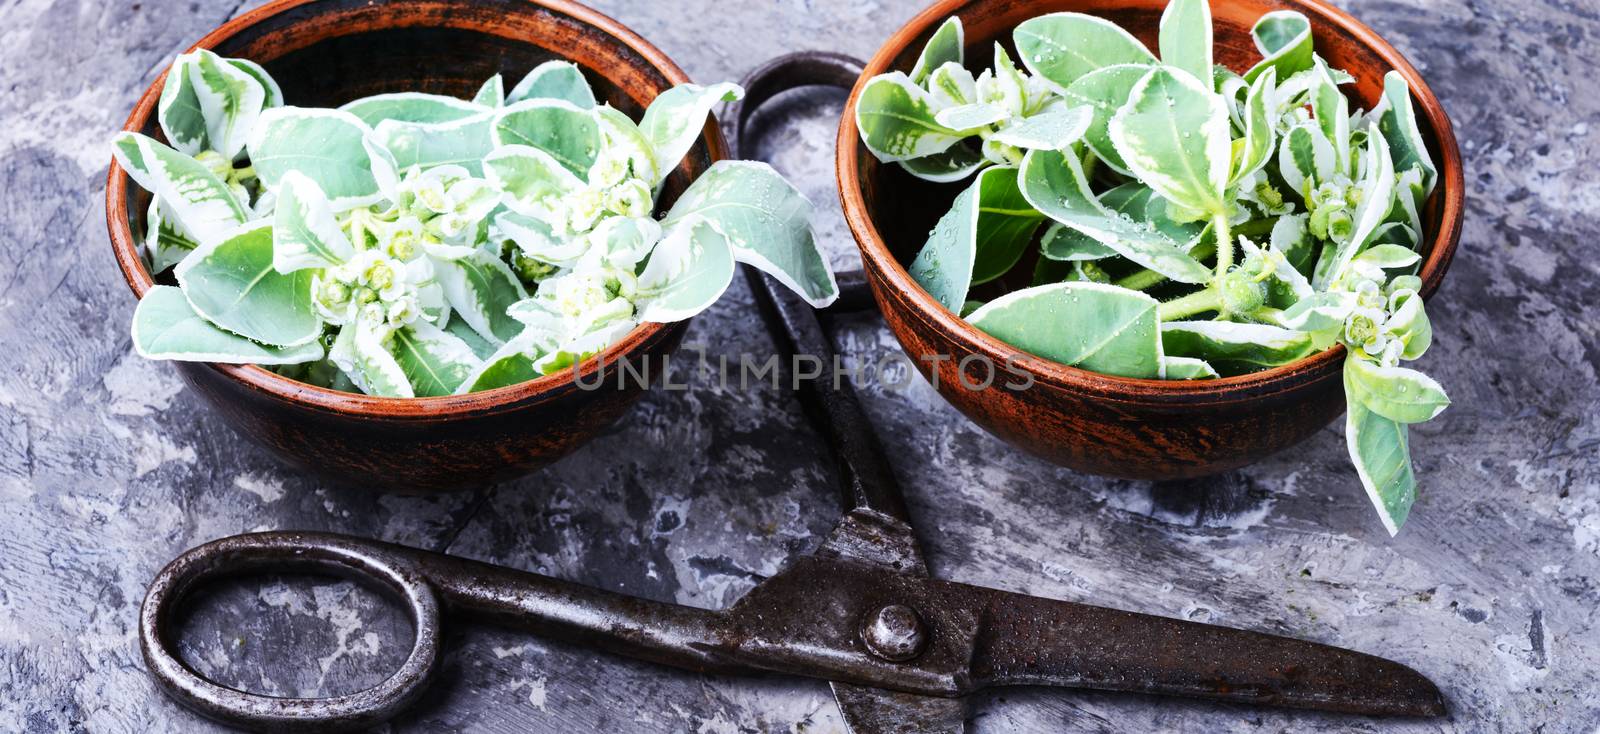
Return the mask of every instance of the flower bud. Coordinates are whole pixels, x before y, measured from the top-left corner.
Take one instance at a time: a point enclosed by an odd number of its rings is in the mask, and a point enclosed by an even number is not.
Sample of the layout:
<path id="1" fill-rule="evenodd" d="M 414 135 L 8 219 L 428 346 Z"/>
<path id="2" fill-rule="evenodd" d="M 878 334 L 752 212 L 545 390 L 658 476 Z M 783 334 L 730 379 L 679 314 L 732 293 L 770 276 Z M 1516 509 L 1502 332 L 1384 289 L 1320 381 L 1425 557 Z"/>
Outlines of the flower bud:
<path id="1" fill-rule="evenodd" d="M 1223 314 L 1232 315 L 1248 315 L 1258 310 L 1265 304 L 1266 296 L 1265 288 L 1252 272 L 1242 269 L 1236 269 L 1225 274 L 1218 283 L 1219 293 L 1221 297 Z"/>
<path id="2" fill-rule="evenodd" d="M 651 197 L 648 187 L 640 179 L 631 179 L 609 190 L 606 199 L 606 209 L 626 217 L 646 217 L 651 213 Z"/>

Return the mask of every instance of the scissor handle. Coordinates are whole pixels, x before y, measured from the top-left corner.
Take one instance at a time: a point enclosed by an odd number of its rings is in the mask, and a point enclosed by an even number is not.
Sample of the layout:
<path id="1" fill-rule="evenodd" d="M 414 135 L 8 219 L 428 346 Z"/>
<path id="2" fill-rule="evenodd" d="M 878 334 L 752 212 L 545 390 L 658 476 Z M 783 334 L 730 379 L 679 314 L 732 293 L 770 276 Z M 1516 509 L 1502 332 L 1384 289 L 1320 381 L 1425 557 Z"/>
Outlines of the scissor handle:
<path id="1" fill-rule="evenodd" d="M 224 724 L 271 732 L 346 731 L 369 727 L 390 718 L 416 701 L 438 670 L 441 652 L 441 601 L 415 556 L 396 546 L 319 533 L 274 532 L 233 536 L 201 545 L 172 560 L 152 581 L 140 612 L 141 649 L 150 674 L 165 693 L 199 714 Z M 416 638 L 407 659 L 388 679 L 366 690 L 329 698 L 285 698 L 245 692 L 206 679 L 180 657 L 172 632 L 175 610 L 197 587 L 219 579 L 270 572 L 319 572 L 369 582 L 403 603 L 413 623 Z"/>

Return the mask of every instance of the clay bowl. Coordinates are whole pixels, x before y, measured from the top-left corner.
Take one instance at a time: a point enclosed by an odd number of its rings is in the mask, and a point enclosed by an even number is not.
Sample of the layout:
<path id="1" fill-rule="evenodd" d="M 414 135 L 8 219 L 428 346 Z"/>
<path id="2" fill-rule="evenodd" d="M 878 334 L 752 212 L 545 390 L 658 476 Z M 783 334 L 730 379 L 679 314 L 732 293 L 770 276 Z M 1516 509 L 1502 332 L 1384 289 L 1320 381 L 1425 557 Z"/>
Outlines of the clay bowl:
<path id="1" fill-rule="evenodd" d="M 873 158 L 860 141 L 854 123 L 854 105 L 867 78 L 891 70 L 909 71 L 926 40 L 946 17 L 959 14 L 965 26 L 968 58 L 988 63 L 993 42 L 1002 39 L 1009 48 L 1011 29 L 1026 19 L 1050 12 L 1073 11 L 1097 15 L 1121 25 L 1153 50 L 1164 0 L 944 0 L 927 9 L 895 34 L 867 64 L 842 118 L 837 149 L 837 177 L 847 221 L 860 247 L 869 284 L 886 321 L 908 355 L 931 380 L 936 369 L 939 391 L 968 417 L 1002 439 L 1033 454 L 1074 469 L 1123 478 L 1158 480 L 1203 476 L 1244 466 L 1306 439 L 1343 412 L 1340 347 L 1285 366 L 1249 375 L 1191 383 L 1110 377 L 1028 356 L 1017 362 L 1036 379 L 1030 390 L 1014 391 L 1002 385 L 1017 381 L 1002 371 L 992 388 L 971 391 L 960 384 L 962 359 L 977 354 L 1000 366 L 1018 350 L 980 331 L 941 306 L 913 281 L 905 267 L 920 249 L 928 233 L 962 186 L 927 184 Z M 1260 59 L 1248 31 L 1260 15 L 1277 9 L 1297 9 L 1311 20 L 1316 48 L 1332 64 L 1355 73 L 1360 83 L 1344 88 L 1355 104 L 1370 110 L 1381 95 L 1381 78 L 1389 69 L 1398 69 L 1408 80 L 1419 110 L 1419 124 L 1441 178 L 1427 206 L 1423 297 L 1435 293 L 1459 242 L 1464 190 L 1459 151 L 1447 115 L 1413 66 L 1369 28 L 1321 0 L 1213 0 L 1217 62 L 1241 72 Z M 968 361 L 967 383 L 981 384 L 988 373 L 982 361 Z M 950 355 L 948 362 L 921 361 L 924 356 Z"/>
<path id="2" fill-rule="evenodd" d="M 523 384 L 464 396 L 410 399 L 372 397 L 327 390 L 286 379 L 259 367 L 173 362 L 183 379 L 234 428 L 289 463 L 331 480 L 388 489 L 431 490 L 480 485 L 522 475 L 564 456 L 612 423 L 642 395 L 642 388 L 618 389 L 613 379 L 600 389 L 582 390 L 575 381 L 594 386 L 594 372 L 621 359 L 658 361 L 677 347 L 688 323 L 642 325 L 606 352 L 578 367 Z M 258 61 L 279 81 L 290 104 L 327 107 L 381 92 L 421 91 L 470 97 L 484 79 L 500 71 L 512 85 L 538 63 L 562 57 L 583 67 L 599 98 L 636 118 L 658 93 L 690 79 L 663 53 L 620 24 L 584 6 L 556 0 L 282 0 L 243 15 L 205 36 L 196 46 Z M 106 191 L 107 221 L 114 251 L 133 294 L 141 296 L 156 283 L 136 251 L 149 198 L 113 162 Z M 708 124 L 704 136 L 666 185 L 661 205 L 668 206 L 691 180 L 727 154 L 720 131 Z M 125 128 L 160 138 L 154 111 L 162 84 L 159 79 L 142 95 Z"/>

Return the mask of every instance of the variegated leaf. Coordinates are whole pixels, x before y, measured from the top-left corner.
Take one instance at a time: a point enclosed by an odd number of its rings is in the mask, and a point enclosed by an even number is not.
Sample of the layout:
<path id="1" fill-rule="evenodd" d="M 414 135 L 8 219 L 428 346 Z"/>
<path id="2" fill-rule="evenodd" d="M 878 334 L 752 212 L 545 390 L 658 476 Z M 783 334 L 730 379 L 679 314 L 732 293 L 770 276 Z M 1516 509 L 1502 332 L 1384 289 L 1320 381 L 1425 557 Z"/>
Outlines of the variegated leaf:
<path id="1" fill-rule="evenodd" d="M 315 361 L 324 357 L 321 343 L 314 340 L 300 346 L 285 348 L 269 347 L 219 328 L 195 312 L 179 287 L 156 285 L 140 300 L 133 317 L 132 338 L 135 349 L 141 356 L 150 359 L 240 364 L 277 365 L 298 364 Z"/>
<path id="2" fill-rule="evenodd" d="M 501 109 L 493 124 L 493 141 L 497 146 L 524 145 L 540 149 L 554 158 L 576 176 L 586 179 L 602 142 L 599 124 L 591 113 L 566 101 L 546 98 L 532 98 Z"/>
<path id="3" fill-rule="evenodd" d="M 639 124 L 639 129 L 650 143 L 658 169 L 656 181 L 651 181 L 652 186 L 659 184 L 678 164 L 701 137 L 712 110 L 718 103 L 735 101 L 743 97 L 743 89 L 733 83 L 721 83 L 708 86 L 682 84 L 664 92 L 651 102 Z"/>
<path id="4" fill-rule="evenodd" d="M 177 228 L 191 240 L 202 245 L 216 244 L 247 219 L 248 213 L 226 184 L 205 166 L 194 159 L 154 140 L 138 134 L 123 132 L 116 137 L 113 148 L 118 161 L 134 180 L 164 202 Z"/>
<path id="5" fill-rule="evenodd" d="M 366 125 L 374 127 L 387 120 L 414 123 L 445 123 L 480 115 L 486 110 L 483 106 L 452 97 L 415 92 L 404 92 L 374 95 L 350 102 L 338 108 L 362 120 Z"/>
<path id="6" fill-rule="evenodd" d="M 511 105 L 531 99 L 552 99 L 567 102 L 580 109 L 589 109 L 596 106 L 596 99 L 592 90 L 579 67 L 570 62 L 552 59 L 531 70 L 506 96 L 506 104 Z"/>
<path id="7" fill-rule="evenodd" d="M 267 91 L 255 76 L 208 50 L 202 49 L 193 53 L 193 61 L 188 67 L 191 84 L 207 127 L 208 146 L 232 161 L 240 155 L 265 106 Z"/>
<path id="8" fill-rule="evenodd" d="M 272 235 L 273 239 L 272 258 L 274 270 L 285 274 L 308 268 L 327 268 L 342 264 L 354 254 L 354 249 L 339 224 L 326 197 L 313 181 L 296 171 L 289 171 L 280 181 L 279 196 L 273 219 Z"/>
<path id="9" fill-rule="evenodd" d="M 1194 77 L 1179 69 L 1163 66 L 1150 71 L 1134 88 L 1127 103 L 1111 118 L 1109 135 L 1130 171 L 1164 198 L 1192 210 L 1213 215 L 1227 211 L 1222 195 L 1227 183 L 1231 164 L 1231 140 L 1229 116 L 1222 100 Z"/>
<path id="10" fill-rule="evenodd" d="M 1160 19 L 1158 34 L 1160 56 L 1163 63 L 1184 70 L 1202 83 L 1208 91 L 1213 91 L 1213 28 L 1209 0 L 1169 0 Z"/>
<path id="11" fill-rule="evenodd" d="M 322 334 L 322 322 L 312 306 L 311 291 L 313 272 L 307 269 L 284 275 L 276 271 L 273 264 L 273 228 L 270 221 L 259 221 L 241 227 L 218 243 L 200 247 L 175 268 L 176 279 L 195 311 L 212 323 L 228 331 L 265 344 L 282 347 L 299 346 L 313 341 Z"/>
<path id="12" fill-rule="evenodd" d="M 1133 36 L 1112 22 L 1095 16 L 1078 13 L 1053 13 L 1032 18 L 1018 25 L 1012 34 L 1022 62 L 1030 72 L 1063 90 L 1083 76 L 1100 68 L 1122 64 L 1148 65 L 1156 63 L 1156 58 Z"/>
<path id="13" fill-rule="evenodd" d="M 903 74 L 896 72 L 872 78 L 863 89 L 856 103 L 856 124 L 863 143 L 880 161 L 889 162 L 922 158 L 942 153 L 965 136 L 940 124 L 935 120 L 936 106 L 927 92 Z"/>
<path id="14" fill-rule="evenodd" d="M 1040 357 L 1110 375 L 1154 379 L 1161 374 L 1161 356 L 1157 318 L 1158 301 L 1144 293 L 1097 283 L 1061 283 L 1018 290 L 996 299 L 975 310 L 968 319 L 974 326 L 1014 347 Z"/>
<path id="15" fill-rule="evenodd" d="M 328 198 L 335 212 L 372 205 L 382 200 L 384 196 L 372 171 L 372 164 L 363 140 L 372 129 L 351 113 L 334 110 L 282 107 L 264 111 L 254 130 L 248 147 L 251 160 L 257 174 L 267 187 L 276 189 L 284 175 L 291 170 L 298 171 L 317 183 Z"/>
<path id="16" fill-rule="evenodd" d="M 707 220 L 697 215 L 677 221 L 665 229 L 665 234 L 656 246 L 638 280 L 640 299 L 639 321 L 664 323 L 686 320 L 700 313 L 717 301 L 730 284 L 734 273 L 734 254 L 726 236 Z"/>

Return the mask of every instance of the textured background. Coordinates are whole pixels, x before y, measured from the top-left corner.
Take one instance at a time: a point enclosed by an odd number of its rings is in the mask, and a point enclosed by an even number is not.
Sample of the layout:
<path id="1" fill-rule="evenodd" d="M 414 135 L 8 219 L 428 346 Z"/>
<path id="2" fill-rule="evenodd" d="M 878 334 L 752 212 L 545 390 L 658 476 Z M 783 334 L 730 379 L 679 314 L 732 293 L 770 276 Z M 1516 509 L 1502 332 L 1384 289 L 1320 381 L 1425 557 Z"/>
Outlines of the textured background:
<path id="1" fill-rule="evenodd" d="M 1038 594 L 1288 634 L 1389 656 L 1429 674 L 1446 692 L 1453 716 L 1430 722 L 1387 722 L 1118 695 L 1018 690 L 975 701 L 977 731 L 1196 731 L 1595 732 L 1600 725 L 1600 421 L 1600 269 L 1600 87 L 1590 62 L 1600 57 L 1600 16 L 1590 0 L 1355 0 L 1346 7 L 1400 47 L 1426 75 L 1455 120 L 1467 164 L 1467 222 L 1459 256 L 1431 308 L 1438 344 L 1421 365 L 1447 386 L 1456 404 L 1414 435 L 1423 495 L 1399 539 L 1384 534 L 1348 465 L 1337 425 L 1284 455 L 1224 478 L 1181 485 L 1110 481 L 1061 470 L 1021 455 L 970 425 L 920 381 L 903 392 L 866 392 L 940 576 Z M 0 13 L 0 423 L 0 731 L 203 731 L 206 727 L 153 690 L 138 655 L 134 618 L 147 581 L 170 556 L 208 539 L 261 528 L 329 529 L 440 549 L 648 597 L 710 607 L 727 604 L 790 554 L 811 548 L 837 515 L 832 477 L 792 398 L 770 389 L 654 392 L 616 429 L 542 474 L 473 494 L 416 498 L 377 483 L 365 491 L 329 488 L 287 472 L 232 433 L 183 388 L 171 368 L 133 356 L 127 330 L 133 304 L 108 252 L 101 202 L 108 139 L 138 94 L 174 53 L 254 1 L 1 0 Z M 390 731 L 840 732 L 841 726 L 825 685 L 808 681 L 690 676 L 500 631 L 459 627 L 448 637 L 448 681 Z M 188 625 L 188 656 L 213 676 L 261 692 L 323 696 L 377 682 L 404 654 L 409 627 L 399 614 L 349 584 L 275 580 L 221 588 L 204 598 Z M 737 79 L 754 64 L 780 52 L 821 47 L 866 56 L 919 7 L 922 0 L 762 0 L 753 2 L 604 0 L 596 4 L 658 44 L 699 81 Z M 831 188 L 832 129 L 842 101 L 834 94 L 792 104 L 803 120 L 772 134 L 770 155 L 820 203 L 817 223 L 841 265 L 853 259 Z M 741 283 L 689 332 L 713 356 L 771 350 Z M 846 353 L 871 361 L 898 348 L 875 317 L 858 317 L 839 336 Z"/>

